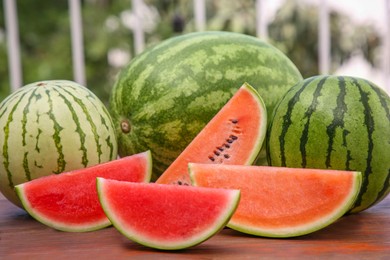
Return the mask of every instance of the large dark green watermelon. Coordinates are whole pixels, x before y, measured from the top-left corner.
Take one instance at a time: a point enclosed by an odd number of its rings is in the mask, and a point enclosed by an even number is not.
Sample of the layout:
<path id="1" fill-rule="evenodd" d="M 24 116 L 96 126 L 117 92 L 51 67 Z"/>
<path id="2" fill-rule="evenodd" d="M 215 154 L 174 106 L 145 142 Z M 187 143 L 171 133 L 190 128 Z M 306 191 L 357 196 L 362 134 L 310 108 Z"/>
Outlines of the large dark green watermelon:
<path id="1" fill-rule="evenodd" d="M 303 77 L 292 62 L 279 50 L 255 37 L 236 33 L 224 32 L 201 32 L 187 34 L 169 39 L 147 50 L 132 60 L 120 73 L 114 87 L 110 101 L 110 109 L 116 128 L 119 145 L 119 155 L 124 156 L 147 150 L 151 150 L 153 156 L 154 174 L 154 180 L 158 177 L 217 112 L 227 102 L 243 83 L 247 82 L 257 90 L 265 102 L 269 116 L 278 101 L 286 91 Z"/>

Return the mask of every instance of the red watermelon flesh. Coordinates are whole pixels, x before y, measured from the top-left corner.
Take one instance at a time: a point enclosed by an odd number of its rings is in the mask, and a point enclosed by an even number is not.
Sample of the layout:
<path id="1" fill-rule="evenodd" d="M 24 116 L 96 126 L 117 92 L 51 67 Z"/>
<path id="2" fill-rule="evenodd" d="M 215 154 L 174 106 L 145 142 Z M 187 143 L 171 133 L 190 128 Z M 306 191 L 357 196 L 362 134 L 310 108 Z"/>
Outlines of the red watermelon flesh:
<path id="1" fill-rule="evenodd" d="M 245 82 L 234 95 L 211 120 L 198 134 L 185 149 L 157 180 L 156 182 L 162 184 L 172 184 L 191 185 L 191 181 L 189 176 L 187 167 L 189 162 L 217 164 L 234 164 L 249 165 L 253 163 L 257 157 L 259 153 L 263 143 L 266 131 L 267 121 L 267 115 L 266 108 L 262 99 L 257 92 L 257 91 Z"/>
<path id="2" fill-rule="evenodd" d="M 152 165 L 150 151 L 146 152 L 137 154 L 90 167 L 56 175 L 46 176 L 15 186 L 18 195 L 26 211 L 37 220 L 46 225 L 62 231 L 81 232 L 96 230 L 110 225 L 111 223 L 105 215 L 99 203 L 96 186 L 96 178 L 99 177 L 124 181 L 141 182 L 150 182 Z"/>
<path id="3" fill-rule="evenodd" d="M 238 208 L 228 224 L 230 228 L 249 234 L 268 237 L 292 237 L 307 234 L 323 228 L 337 220 L 346 213 L 353 204 L 360 190 L 362 179 L 361 172 L 312 169 L 307 169 L 261 166 L 236 166 L 197 164 L 189 164 L 189 170 L 193 183 L 197 186 L 220 188 L 240 189 L 242 197 Z"/>
<path id="4" fill-rule="evenodd" d="M 98 178 L 98 191 L 101 204 L 106 214 L 116 228 L 128 238 L 143 245 L 154 248 L 166 250 L 176 250 L 194 246 L 206 240 L 223 228 L 229 220 L 238 205 L 240 194 L 239 190 L 217 189 L 176 185 L 168 185 L 152 183 L 132 183 Z"/>

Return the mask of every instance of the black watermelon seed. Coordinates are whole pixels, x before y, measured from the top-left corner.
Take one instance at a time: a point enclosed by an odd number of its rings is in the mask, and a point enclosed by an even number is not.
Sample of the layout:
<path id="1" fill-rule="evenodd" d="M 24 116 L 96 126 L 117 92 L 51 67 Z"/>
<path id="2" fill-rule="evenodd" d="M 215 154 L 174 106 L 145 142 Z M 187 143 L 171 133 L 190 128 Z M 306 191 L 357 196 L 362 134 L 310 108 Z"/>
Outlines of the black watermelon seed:
<path id="1" fill-rule="evenodd" d="M 233 140 L 237 140 L 238 138 L 238 137 L 234 135 L 230 135 L 230 138 Z"/>

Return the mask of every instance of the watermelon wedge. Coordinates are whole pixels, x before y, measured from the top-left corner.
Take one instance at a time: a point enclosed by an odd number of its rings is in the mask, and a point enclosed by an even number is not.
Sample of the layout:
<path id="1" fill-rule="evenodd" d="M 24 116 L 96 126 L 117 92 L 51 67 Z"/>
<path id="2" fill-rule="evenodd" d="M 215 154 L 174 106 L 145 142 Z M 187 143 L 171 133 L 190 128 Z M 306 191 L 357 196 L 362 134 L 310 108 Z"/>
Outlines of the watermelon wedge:
<path id="1" fill-rule="evenodd" d="M 99 199 L 106 214 L 116 228 L 127 238 L 145 246 L 163 250 L 177 250 L 194 246 L 206 240 L 219 231 L 225 226 L 237 207 L 240 197 L 240 190 L 217 189 L 176 185 L 167 185 L 152 183 L 134 183 L 97 178 L 97 183 Z"/>
<path id="2" fill-rule="evenodd" d="M 198 134 L 185 149 L 157 180 L 156 183 L 167 184 L 172 184 L 191 185 L 191 181 L 188 173 L 188 163 L 193 162 L 197 163 L 250 165 L 255 161 L 261 149 L 266 134 L 267 118 L 266 108 L 262 99 L 257 92 L 257 91 L 245 82 L 234 95 L 211 120 Z"/>
<path id="3" fill-rule="evenodd" d="M 40 222 L 48 226 L 58 230 L 73 232 L 82 232 L 91 231 L 103 228 L 111 224 L 101 208 L 98 198 L 96 186 L 96 178 L 101 177 L 125 181 L 142 182 L 149 182 L 151 177 L 152 162 L 151 153 L 148 151 L 137 154 L 90 167 L 56 175 L 52 175 L 43 177 L 15 186 L 16 191 L 22 203 L 25 210 L 34 218 Z"/>
<path id="4" fill-rule="evenodd" d="M 345 214 L 353 204 L 360 190 L 362 179 L 361 172 L 328 170 L 291 168 L 260 166 L 235 166 L 200 164 L 190 164 L 189 169 L 192 180 L 195 186 L 215 187 L 241 190 L 241 201 L 236 211 L 227 226 L 241 232 L 264 237 L 291 237 L 303 235 L 322 229 L 335 221 Z"/>

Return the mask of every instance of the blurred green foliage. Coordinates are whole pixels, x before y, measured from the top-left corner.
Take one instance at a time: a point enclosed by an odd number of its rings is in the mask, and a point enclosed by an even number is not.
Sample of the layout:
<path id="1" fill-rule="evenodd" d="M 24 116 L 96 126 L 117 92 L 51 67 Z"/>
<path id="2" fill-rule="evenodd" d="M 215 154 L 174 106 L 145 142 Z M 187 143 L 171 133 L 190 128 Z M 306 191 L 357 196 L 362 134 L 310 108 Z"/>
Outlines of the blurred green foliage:
<path id="1" fill-rule="evenodd" d="M 17 0 L 18 15 L 24 84 L 49 79 L 73 79 L 72 70 L 69 12 L 67 0 L 51 0 L 27 1 Z M 84 40 L 87 86 L 106 103 L 116 76 L 124 62 L 134 57 L 133 35 L 131 29 L 131 0 L 83 0 L 82 4 Z M 301 1 L 287 1 L 278 11 L 275 18 L 268 26 L 269 42 L 281 50 L 297 65 L 304 77 L 318 74 L 317 42 L 318 32 L 318 7 L 305 4 Z M 195 31 L 193 16 L 193 0 L 144 0 L 144 25 L 146 46 L 155 44 L 167 38 L 183 33 Z M 371 25 L 363 25 L 353 24 L 346 15 L 332 11 L 330 19 L 331 23 L 332 69 L 336 68 L 356 52 L 362 52 L 370 64 L 377 65 L 376 50 L 380 43 L 380 38 Z M 211 0 L 207 2 L 207 29 L 233 31 L 252 35 L 256 33 L 254 0 Z M 10 93 L 7 48 L 5 38 L 4 12 L 2 4 L 0 10 L 0 101 Z M 110 61 L 110 55 L 116 53 L 116 59 L 122 60 L 122 64 L 116 64 Z"/>
<path id="2" fill-rule="evenodd" d="M 288 55 L 291 60 L 296 64 L 305 78 L 311 76 L 319 74 L 318 67 L 318 24 L 319 20 L 318 15 L 318 8 L 314 6 L 304 4 L 303 1 L 289 0 L 277 13 L 275 19 L 269 26 L 269 34 L 270 40 L 275 46 Z M 331 70 L 334 71 L 343 63 L 347 61 L 351 56 L 359 53 L 363 54 L 367 61 L 374 66 L 379 65 L 377 50 L 380 45 L 380 38 L 373 25 L 369 24 L 354 24 L 352 20 L 345 14 L 330 10 L 329 17 L 330 24 L 331 64 Z"/>

